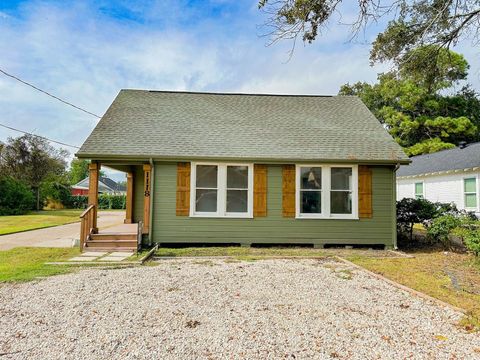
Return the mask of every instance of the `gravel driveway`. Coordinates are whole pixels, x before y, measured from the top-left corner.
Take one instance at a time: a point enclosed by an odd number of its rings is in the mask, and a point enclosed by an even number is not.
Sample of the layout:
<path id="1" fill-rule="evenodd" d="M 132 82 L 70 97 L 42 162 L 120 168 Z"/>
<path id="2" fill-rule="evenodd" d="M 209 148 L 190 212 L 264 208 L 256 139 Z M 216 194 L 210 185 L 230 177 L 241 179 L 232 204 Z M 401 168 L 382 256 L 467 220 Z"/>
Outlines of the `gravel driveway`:
<path id="1" fill-rule="evenodd" d="M 252 262 L 231 262 L 223 260 L 163 260 L 158 266 L 107 270 L 93 269 L 24 284 L 0 286 L 0 347 L 1 359 L 202 359 L 277 359 L 281 358 L 312 359 L 401 359 L 406 358 L 425 359 L 480 358 L 480 334 L 466 334 L 454 325 L 461 315 L 449 309 L 444 309 L 413 296 L 347 265 L 329 260 L 268 260 Z"/>

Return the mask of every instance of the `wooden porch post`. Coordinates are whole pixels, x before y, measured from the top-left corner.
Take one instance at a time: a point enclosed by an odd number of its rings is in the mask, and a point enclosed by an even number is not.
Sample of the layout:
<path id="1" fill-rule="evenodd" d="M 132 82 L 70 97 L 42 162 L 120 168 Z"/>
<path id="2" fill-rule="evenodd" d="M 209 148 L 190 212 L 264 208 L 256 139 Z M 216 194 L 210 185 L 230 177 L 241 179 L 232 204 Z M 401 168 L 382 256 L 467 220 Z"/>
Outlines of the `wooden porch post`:
<path id="1" fill-rule="evenodd" d="M 143 164 L 144 176 L 144 200 L 143 223 L 143 233 L 148 235 L 150 224 L 150 206 L 151 184 L 151 164 Z"/>
<path id="2" fill-rule="evenodd" d="M 98 190 L 99 174 L 101 165 L 97 162 L 93 162 L 89 164 L 89 181 L 88 204 L 91 205 L 95 205 L 93 212 L 93 221 L 92 228 L 94 229 L 94 233 L 98 231 L 97 223 L 98 201 Z"/>
<path id="3" fill-rule="evenodd" d="M 134 182 L 133 171 L 132 173 L 131 171 L 127 173 L 127 187 L 126 192 L 127 190 L 126 197 L 126 217 L 124 221 L 125 224 L 129 224 L 133 222 L 133 180 Z"/>

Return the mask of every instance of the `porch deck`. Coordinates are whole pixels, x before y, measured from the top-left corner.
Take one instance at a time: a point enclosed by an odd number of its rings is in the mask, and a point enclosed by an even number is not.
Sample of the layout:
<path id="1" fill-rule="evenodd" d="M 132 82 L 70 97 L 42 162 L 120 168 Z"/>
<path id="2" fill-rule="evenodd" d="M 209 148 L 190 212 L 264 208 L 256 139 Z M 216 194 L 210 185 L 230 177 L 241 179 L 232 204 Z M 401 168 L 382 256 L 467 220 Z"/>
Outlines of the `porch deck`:
<path id="1" fill-rule="evenodd" d="M 111 226 L 109 226 L 105 228 L 99 228 L 98 234 L 137 234 L 138 230 L 138 223 L 132 223 L 128 224 L 119 224 Z"/>
<path id="2" fill-rule="evenodd" d="M 133 223 L 133 198 L 134 170 L 132 164 L 121 164 L 115 163 L 111 166 L 116 169 L 127 173 L 127 185 L 125 217 L 124 224 L 120 224 L 106 228 L 99 228 L 97 219 L 98 215 L 98 191 L 101 163 L 97 160 L 89 163 L 89 179 L 88 208 L 81 214 L 80 235 L 80 251 L 86 250 L 91 251 L 100 250 L 105 251 L 139 251 L 143 235 L 149 234 L 149 224 L 151 207 L 150 196 L 150 181 L 152 168 L 151 164 L 142 164 L 143 174 L 143 184 L 144 192 L 143 203 L 138 210 L 143 209 L 141 219 L 138 223 Z"/>

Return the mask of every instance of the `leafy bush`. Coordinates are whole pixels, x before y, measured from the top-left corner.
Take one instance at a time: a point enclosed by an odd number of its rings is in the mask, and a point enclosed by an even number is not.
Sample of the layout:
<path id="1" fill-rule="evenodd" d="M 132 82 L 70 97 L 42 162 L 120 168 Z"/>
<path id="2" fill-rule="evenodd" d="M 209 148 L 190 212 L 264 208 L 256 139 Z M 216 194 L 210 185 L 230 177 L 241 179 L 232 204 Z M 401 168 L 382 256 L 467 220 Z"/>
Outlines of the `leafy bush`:
<path id="1" fill-rule="evenodd" d="M 104 194 L 100 194 L 98 200 L 99 205 L 99 209 L 126 209 L 126 195 L 118 195 Z M 68 202 L 64 205 L 70 208 L 86 208 L 88 204 L 88 196 L 84 196 L 80 195 L 78 196 L 74 196 L 70 195 Z"/>
<path id="2" fill-rule="evenodd" d="M 88 204 L 88 196 L 84 195 L 70 195 L 69 199 L 67 204 L 63 204 L 69 208 L 82 209 L 86 208 Z"/>
<path id="3" fill-rule="evenodd" d="M 99 200 L 98 198 L 99 205 L 99 209 L 125 209 L 126 207 L 126 197 L 127 196 L 123 195 L 99 194 Z"/>
<path id="4" fill-rule="evenodd" d="M 413 228 L 415 224 L 421 224 L 428 229 L 433 225 L 434 219 L 444 216 L 451 216 L 451 218 L 439 220 L 432 230 L 429 237 L 432 239 L 441 241 L 446 226 L 453 221 L 452 218 L 457 218 L 468 215 L 463 211 L 459 211 L 454 203 L 442 203 L 438 202 L 434 203 L 424 199 L 405 198 L 397 202 L 397 229 L 400 235 L 408 234 L 409 240 L 413 241 Z"/>
<path id="5" fill-rule="evenodd" d="M 40 187 L 40 192 L 42 196 L 43 201 L 47 203 L 61 203 L 64 207 L 69 207 L 71 199 L 71 189 L 69 184 L 64 181 L 60 178 L 51 177 L 42 183 Z"/>
<path id="6" fill-rule="evenodd" d="M 480 229 L 474 230 L 469 229 L 465 234 L 463 238 L 465 245 L 469 251 L 473 252 L 476 256 L 480 256 Z"/>
<path id="7" fill-rule="evenodd" d="M 413 226 L 416 224 L 422 224 L 427 225 L 427 222 L 430 221 L 438 215 L 440 206 L 424 199 L 405 198 L 397 202 L 397 225 L 398 229 L 401 234 L 408 233 L 411 241 L 413 237 Z"/>
<path id="8" fill-rule="evenodd" d="M 449 243 L 449 235 L 453 229 L 457 228 L 462 222 L 461 218 L 455 215 L 451 214 L 446 214 L 433 219 L 427 229 L 427 236 L 436 242 L 442 242 L 446 247 Z"/>
<path id="9" fill-rule="evenodd" d="M 21 215 L 33 209 L 35 205 L 35 200 L 33 194 L 27 185 L 11 177 L 3 176 L 5 177 L 0 177 L 0 215 Z"/>
<path id="10" fill-rule="evenodd" d="M 462 238 L 465 245 L 467 249 L 475 254 L 475 256 L 480 256 L 480 222 L 477 218 L 466 216 L 462 218 L 460 226 L 453 230 L 452 233 Z"/>

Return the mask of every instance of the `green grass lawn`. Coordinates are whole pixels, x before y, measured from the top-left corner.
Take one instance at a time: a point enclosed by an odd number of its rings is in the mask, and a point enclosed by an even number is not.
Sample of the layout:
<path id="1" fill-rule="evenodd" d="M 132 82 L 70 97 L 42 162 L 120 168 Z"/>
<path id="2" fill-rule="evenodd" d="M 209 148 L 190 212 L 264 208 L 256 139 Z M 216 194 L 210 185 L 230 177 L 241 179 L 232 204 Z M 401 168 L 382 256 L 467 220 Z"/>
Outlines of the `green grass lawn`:
<path id="1" fill-rule="evenodd" d="M 66 224 L 80 221 L 79 217 L 83 210 L 79 209 L 73 209 L 71 210 L 55 210 L 32 212 L 25 215 L 5 216 L 0 216 L 0 235 L 8 234 L 30 230 L 43 228 Z"/>
<path id="2" fill-rule="evenodd" d="M 69 258 L 79 253 L 79 249 L 75 248 L 15 248 L 7 251 L 0 251 L 0 282 L 21 282 L 33 280 L 37 278 L 66 273 L 72 271 L 74 267 L 65 265 L 61 266 L 51 265 L 46 265 L 45 262 L 61 261 Z"/>

